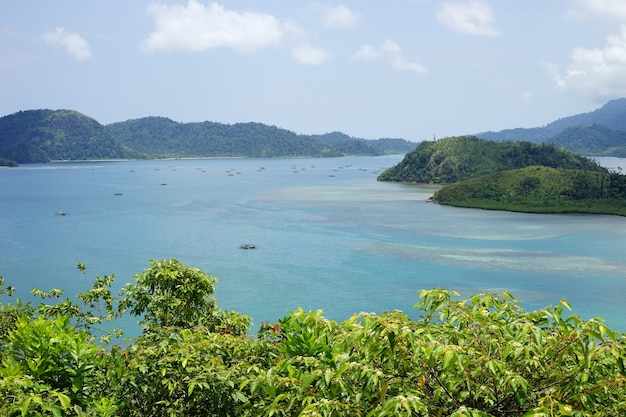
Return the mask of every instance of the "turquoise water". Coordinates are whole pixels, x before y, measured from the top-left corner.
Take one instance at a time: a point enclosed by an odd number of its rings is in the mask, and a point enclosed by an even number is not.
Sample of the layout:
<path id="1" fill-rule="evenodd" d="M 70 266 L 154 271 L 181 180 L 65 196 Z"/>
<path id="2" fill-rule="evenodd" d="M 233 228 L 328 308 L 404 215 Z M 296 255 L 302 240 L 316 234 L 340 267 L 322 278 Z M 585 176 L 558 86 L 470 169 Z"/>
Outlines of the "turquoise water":
<path id="1" fill-rule="evenodd" d="M 42 289 L 63 288 L 70 294 L 87 289 L 91 281 L 75 269 L 78 261 L 87 265 L 87 277 L 115 273 L 117 289 L 146 267 L 151 259 L 174 258 L 218 277 L 217 295 L 220 306 L 251 315 L 256 326 L 262 321 L 275 321 L 297 307 L 324 310 L 327 317 L 341 321 L 356 312 L 400 309 L 412 316 L 419 289 L 445 286 L 467 295 L 479 292 L 509 290 L 528 310 L 556 304 L 565 297 L 582 317 L 603 316 L 612 328 L 626 332 L 626 218 L 613 216 L 571 215 L 540 215 L 453 208 L 424 202 L 434 192 L 434 187 L 376 182 L 376 174 L 400 161 L 401 156 L 317 159 L 225 159 L 59 163 L 0 170 L 0 275 L 26 299 L 33 285 Z M 239 250 L 240 243 L 255 243 L 256 250 Z"/>

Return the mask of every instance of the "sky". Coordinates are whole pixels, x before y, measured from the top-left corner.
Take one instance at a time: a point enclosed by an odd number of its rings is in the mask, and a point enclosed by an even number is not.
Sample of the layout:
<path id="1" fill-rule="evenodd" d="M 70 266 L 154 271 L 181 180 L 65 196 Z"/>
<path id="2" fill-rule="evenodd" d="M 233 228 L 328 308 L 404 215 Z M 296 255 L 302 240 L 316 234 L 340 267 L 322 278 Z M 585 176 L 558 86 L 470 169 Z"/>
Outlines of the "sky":
<path id="1" fill-rule="evenodd" d="M 260 122 L 307 135 L 339 131 L 354 137 L 370 139 L 393 137 L 414 141 L 522 127 L 527 128 L 542 126 L 560 118 L 597 109 L 610 100 L 626 96 L 626 0 L 347 0 L 342 2 L 295 0 L 88 0 L 17 0 L 0 2 L 0 116 L 31 109 L 74 109 L 104 124 L 151 116 L 163 116 L 179 122 Z"/>

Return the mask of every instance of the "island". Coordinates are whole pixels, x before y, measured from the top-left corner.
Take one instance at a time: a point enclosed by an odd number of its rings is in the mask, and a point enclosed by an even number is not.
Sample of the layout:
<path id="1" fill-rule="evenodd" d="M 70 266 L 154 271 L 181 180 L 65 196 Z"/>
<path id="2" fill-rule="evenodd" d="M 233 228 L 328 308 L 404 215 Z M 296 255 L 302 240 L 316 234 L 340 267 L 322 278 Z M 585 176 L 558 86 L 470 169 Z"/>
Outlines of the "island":
<path id="1" fill-rule="evenodd" d="M 538 213 L 584 213 L 626 215 L 626 177 L 619 172 L 612 172 L 590 159 L 553 145 L 524 142 L 495 142 L 471 136 L 462 136 L 421 143 L 415 150 L 407 154 L 399 164 L 386 170 L 377 179 L 381 181 L 395 181 L 417 183 L 442 184 L 441 188 L 431 197 L 430 201 L 452 206 Z"/>

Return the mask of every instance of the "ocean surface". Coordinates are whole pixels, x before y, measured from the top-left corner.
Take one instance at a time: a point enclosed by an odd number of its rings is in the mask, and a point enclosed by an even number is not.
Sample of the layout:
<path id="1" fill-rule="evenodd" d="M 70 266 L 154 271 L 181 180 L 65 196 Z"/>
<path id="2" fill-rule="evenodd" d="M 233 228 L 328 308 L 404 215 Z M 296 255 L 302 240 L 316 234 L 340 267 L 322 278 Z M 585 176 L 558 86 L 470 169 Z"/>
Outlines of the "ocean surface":
<path id="1" fill-rule="evenodd" d="M 610 327 L 626 333 L 626 217 L 597 215 L 542 215 L 453 208 L 426 202 L 436 188 L 430 186 L 377 182 L 376 177 L 382 170 L 399 162 L 403 156 L 398 156 L 309 159 L 225 159 L 126 161 L 37 164 L 0 170 L 0 276 L 18 290 L 16 296 L 28 300 L 32 286 L 42 289 L 61 288 L 70 296 L 89 288 L 93 277 L 114 274 L 116 291 L 147 267 L 151 259 L 175 258 L 219 278 L 216 291 L 219 306 L 252 316 L 255 330 L 262 321 L 274 322 L 296 308 L 323 310 L 328 318 L 340 321 L 360 311 L 377 312 L 399 309 L 415 318 L 419 290 L 443 286 L 467 296 L 482 292 L 510 291 L 529 310 L 557 304 L 565 297 L 582 318 L 602 316 Z M 611 167 L 626 166 L 626 159 L 604 158 L 599 162 Z M 134 317 L 121 322 L 131 335 L 137 330 Z M 75 268 L 79 261 L 87 266 L 86 277 Z M 255 244 L 256 249 L 239 249 L 241 243 Z"/>

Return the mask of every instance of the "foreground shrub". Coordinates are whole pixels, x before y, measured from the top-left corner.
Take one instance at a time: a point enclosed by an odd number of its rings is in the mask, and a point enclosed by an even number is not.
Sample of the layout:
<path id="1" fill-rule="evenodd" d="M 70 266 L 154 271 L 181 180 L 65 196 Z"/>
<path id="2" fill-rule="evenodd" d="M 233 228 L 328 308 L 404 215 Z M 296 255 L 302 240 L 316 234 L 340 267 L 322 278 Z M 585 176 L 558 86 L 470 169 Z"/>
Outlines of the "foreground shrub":
<path id="1" fill-rule="evenodd" d="M 19 303 L 20 309 L 0 309 L 3 345 L 0 369 L 0 416 L 117 416 L 121 417 L 226 416 L 408 416 L 466 417 L 626 416 L 626 343 L 622 334 L 610 330 L 600 319 L 585 320 L 573 314 L 565 299 L 557 306 L 526 312 L 509 293 L 475 295 L 462 300 L 457 293 L 441 289 L 420 292 L 418 304 L 419 318 L 415 321 L 401 311 L 356 314 L 342 323 L 325 318 L 322 311 L 295 310 L 276 323 L 262 323 L 257 339 L 243 334 L 250 322 L 247 316 L 219 309 L 212 295 L 215 279 L 173 260 L 154 262 L 123 291 L 119 302 L 109 291 L 110 280 L 99 279 L 83 305 L 64 300 L 57 306 L 46 304 L 36 307 Z M 143 317 L 144 333 L 121 348 L 96 346 L 84 320 L 99 322 L 94 307 L 104 300 L 103 315 L 108 320 L 127 310 Z M 63 310 L 69 313 L 50 318 L 51 313 Z M 112 314 L 112 306 L 120 305 L 118 314 Z"/>

